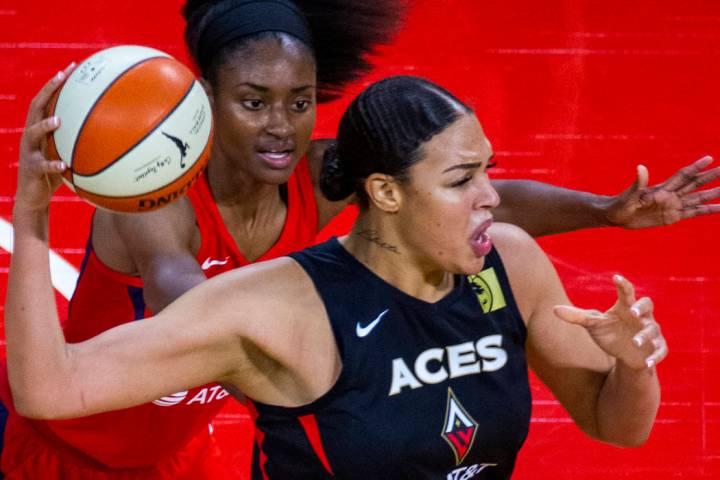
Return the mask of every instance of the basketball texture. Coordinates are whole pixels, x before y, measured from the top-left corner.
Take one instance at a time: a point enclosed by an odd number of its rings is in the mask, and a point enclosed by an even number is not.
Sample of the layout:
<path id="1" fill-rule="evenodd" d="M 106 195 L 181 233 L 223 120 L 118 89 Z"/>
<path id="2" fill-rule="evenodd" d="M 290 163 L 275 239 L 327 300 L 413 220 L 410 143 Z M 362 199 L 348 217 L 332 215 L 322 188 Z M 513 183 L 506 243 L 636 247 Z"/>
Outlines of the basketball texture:
<path id="1" fill-rule="evenodd" d="M 64 174 L 65 181 L 80 197 L 99 207 L 120 212 L 142 212 L 162 207 L 183 195 L 206 166 L 212 142 L 212 116 L 208 99 L 202 87 L 188 68 L 165 53 L 142 46 L 117 46 L 95 53 L 79 65 L 52 99 L 48 113 L 61 118 L 61 126 L 48 139 L 48 153 L 51 158 L 63 160 L 69 167 Z"/>

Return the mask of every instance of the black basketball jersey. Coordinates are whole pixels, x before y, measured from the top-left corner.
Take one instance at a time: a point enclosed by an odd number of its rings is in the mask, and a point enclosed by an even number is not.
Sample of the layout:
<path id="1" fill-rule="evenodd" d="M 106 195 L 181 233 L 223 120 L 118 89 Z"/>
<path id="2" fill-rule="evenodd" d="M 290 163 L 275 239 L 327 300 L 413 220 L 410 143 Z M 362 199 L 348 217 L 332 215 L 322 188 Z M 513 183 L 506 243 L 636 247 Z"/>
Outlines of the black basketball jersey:
<path id="1" fill-rule="evenodd" d="M 255 402 L 257 446 L 254 457 L 253 477 L 276 479 L 420 479 L 424 478 L 457 480 L 510 478 L 518 450 L 526 438 L 530 418 L 531 402 L 524 348 L 526 329 L 515 302 L 500 257 L 494 249 L 487 257 L 483 271 L 470 277 L 456 276 L 454 289 L 437 303 L 428 303 L 410 296 L 384 281 L 347 252 L 335 238 L 325 243 L 291 255 L 310 275 L 328 313 L 342 361 L 342 371 L 335 385 L 323 396 L 309 405 L 295 408 L 276 407 Z"/>

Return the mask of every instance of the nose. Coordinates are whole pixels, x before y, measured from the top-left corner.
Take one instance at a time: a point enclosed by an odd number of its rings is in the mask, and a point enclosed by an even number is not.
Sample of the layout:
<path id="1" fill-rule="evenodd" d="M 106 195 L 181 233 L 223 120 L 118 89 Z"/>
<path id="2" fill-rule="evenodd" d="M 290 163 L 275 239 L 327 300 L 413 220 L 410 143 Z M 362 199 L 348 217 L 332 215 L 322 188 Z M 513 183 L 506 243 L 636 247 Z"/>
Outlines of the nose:
<path id="1" fill-rule="evenodd" d="M 477 184 L 477 190 L 473 205 L 473 209 L 489 209 L 496 208 L 500 203 L 500 197 L 487 176 L 483 174 Z"/>
<path id="2" fill-rule="evenodd" d="M 290 120 L 288 110 L 283 106 L 275 106 L 270 109 L 266 130 L 271 135 L 280 139 L 289 137 L 293 131 L 293 126 Z"/>

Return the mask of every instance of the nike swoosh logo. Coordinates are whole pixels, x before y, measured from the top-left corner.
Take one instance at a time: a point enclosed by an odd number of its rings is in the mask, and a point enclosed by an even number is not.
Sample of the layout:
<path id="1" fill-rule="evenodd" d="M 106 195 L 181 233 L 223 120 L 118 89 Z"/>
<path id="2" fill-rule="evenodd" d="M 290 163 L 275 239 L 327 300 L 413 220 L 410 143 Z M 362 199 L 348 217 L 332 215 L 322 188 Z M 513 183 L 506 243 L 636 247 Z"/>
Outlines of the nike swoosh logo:
<path id="1" fill-rule="evenodd" d="M 202 270 L 206 270 L 214 266 L 223 265 L 227 264 L 229 260 L 229 257 L 227 257 L 223 260 L 214 260 L 209 257 L 203 262 L 201 266 Z"/>
<path id="2" fill-rule="evenodd" d="M 390 310 L 386 308 L 386 310 L 379 314 L 371 323 L 364 327 L 361 326 L 360 322 L 356 322 L 356 335 L 360 338 L 366 337 L 377 325 L 388 312 Z"/>

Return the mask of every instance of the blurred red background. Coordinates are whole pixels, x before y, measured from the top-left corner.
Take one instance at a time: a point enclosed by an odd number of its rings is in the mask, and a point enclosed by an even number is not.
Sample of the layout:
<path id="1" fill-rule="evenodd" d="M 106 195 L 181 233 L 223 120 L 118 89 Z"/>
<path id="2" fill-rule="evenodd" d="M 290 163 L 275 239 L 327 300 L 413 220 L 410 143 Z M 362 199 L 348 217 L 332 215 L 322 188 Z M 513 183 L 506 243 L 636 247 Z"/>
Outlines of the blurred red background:
<path id="1" fill-rule="evenodd" d="M 581 0 L 414 0 L 409 20 L 395 43 L 380 52 L 377 70 L 337 102 L 320 108 L 317 136 L 332 136 L 347 99 L 370 81 L 391 74 L 421 75 L 439 82 L 475 107 L 500 161 L 493 173 L 497 178 L 528 178 L 606 194 L 619 192 L 633 181 L 636 163 L 648 165 L 653 183 L 664 179 L 677 168 L 705 154 L 720 156 L 720 3 L 712 0 L 661 1 Z M 659 369 L 664 396 L 652 439 L 641 449 L 621 450 L 588 440 L 538 381 L 533 382 L 534 402 L 531 430 L 514 479 L 610 479 L 720 478 L 720 256 L 718 245 L 720 217 L 709 217 L 647 231 L 595 230 L 542 239 L 542 245 L 554 261 L 572 299 L 579 305 L 604 309 L 614 300 L 609 275 L 621 271 L 637 284 L 640 294 L 652 296 L 672 353 Z M 181 0 L 156 0 L 149 2 L 63 2 L 4 0 L 0 6 L 0 227 L 10 219 L 15 186 L 17 147 L 27 105 L 39 86 L 70 61 L 79 61 L 98 49 L 119 44 L 141 44 L 155 47 L 187 61 L 182 36 Z M 52 208 L 51 243 L 55 252 L 77 267 L 82 259 L 91 209 L 63 187 Z M 237 414 L 231 407 L 217 420 L 217 430 L 226 446 L 235 443 Z M 0 229 L 0 285 L 4 296 L 9 258 L 9 233 Z M 61 311 L 68 302 L 58 294 Z"/>

